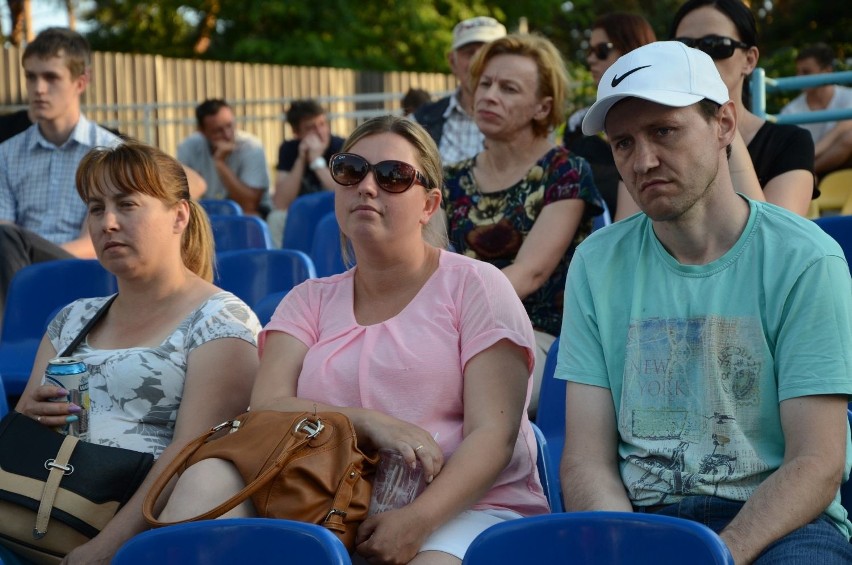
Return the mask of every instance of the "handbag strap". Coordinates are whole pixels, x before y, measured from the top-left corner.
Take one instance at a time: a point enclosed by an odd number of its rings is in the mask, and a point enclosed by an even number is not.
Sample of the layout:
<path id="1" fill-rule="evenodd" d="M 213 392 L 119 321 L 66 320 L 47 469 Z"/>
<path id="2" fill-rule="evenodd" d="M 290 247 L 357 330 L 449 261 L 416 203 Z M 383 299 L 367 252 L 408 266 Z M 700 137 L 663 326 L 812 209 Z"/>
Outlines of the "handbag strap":
<path id="1" fill-rule="evenodd" d="M 201 520 L 213 519 L 218 517 L 242 503 L 276 477 L 290 456 L 297 450 L 309 442 L 313 436 L 309 434 L 299 440 L 294 444 L 282 450 L 274 462 L 241 490 L 230 498 L 214 508 L 198 516 L 174 522 L 162 522 L 153 516 L 154 508 L 166 486 L 192 456 L 207 440 L 210 436 L 226 427 L 237 428 L 234 432 L 239 430 L 240 421 L 236 419 L 216 426 L 186 445 L 157 478 L 147 493 L 143 503 L 143 517 L 152 527 L 159 527 Z"/>
<path id="2" fill-rule="evenodd" d="M 48 477 L 45 483 L 39 506 L 33 531 L 33 539 L 41 539 L 47 534 L 48 526 L 56 495 L 63 477 L 74 472 L 74 467 L 68 463 L 79 440 L 77 437 L 67 435 L 63 441 L 55 458 L 46 460 L 45 467 L 49 469 Z"/>
<path id="3" fill-rule="evenodd" d="M 107 300 L 107 301 L 84 326 L 75 338 L 63 351 L 60 355 L 60 357 L 66 357 L 71 355 L 77 348 L 96 323 L 101 320 L 117 297 L 119 295 L 115 294 Z"/>

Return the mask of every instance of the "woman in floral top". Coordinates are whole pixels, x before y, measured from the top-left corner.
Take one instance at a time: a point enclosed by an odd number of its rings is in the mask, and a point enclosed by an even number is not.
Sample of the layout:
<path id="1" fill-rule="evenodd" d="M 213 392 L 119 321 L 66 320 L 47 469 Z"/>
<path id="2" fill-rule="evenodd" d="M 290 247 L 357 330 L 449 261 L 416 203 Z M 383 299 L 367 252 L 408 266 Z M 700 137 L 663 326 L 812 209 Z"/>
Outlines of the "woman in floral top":
<path id="1" fill-rule="evenodd" d="M 547 39 L 533 35 L 510 35 L 483 46 L 470 68 L 475 86 L 474 107 L 476 123 L 485 136 L 486 149 L 471 159 L 445 168 L 444 203 L 448 218 L 450 241 L 457 252 L 489 262 L 502 269 L 523 301 L 536 332 L 537 343 L 535 381 L 529 412 L 534 415 L 546 353 L 561 328 L 562 300 L 568 265 L 575 248 L 592 230 L 592 216 L 602 213 L 601 200 L 587 162 L 549 140 L 550 130 L 561 121 L 567 82 L 564 65 L 556 48 Z"/>

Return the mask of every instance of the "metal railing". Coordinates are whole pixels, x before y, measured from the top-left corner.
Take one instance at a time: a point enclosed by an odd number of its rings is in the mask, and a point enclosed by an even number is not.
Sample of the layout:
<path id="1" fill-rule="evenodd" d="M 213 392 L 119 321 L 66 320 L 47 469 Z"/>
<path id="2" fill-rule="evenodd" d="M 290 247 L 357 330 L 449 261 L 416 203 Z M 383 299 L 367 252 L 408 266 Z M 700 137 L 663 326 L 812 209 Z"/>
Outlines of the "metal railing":
<path id="1" fill-rule="evenodd" d="M 801 76 L 773 78 L 766 78 L 764 69 L 756 68 L 752 73 L 750 83 L 752 102 L 752 112 L 760 117 L 779 124 L 797 124 L 812 123 L 852 119 L 852 108 L 823 110 L 786 114 L 766 114 L 766 93 L 787 90 L 797 90 L 830 84 L 852 84 L 852 71 L 847 71 Z"/>

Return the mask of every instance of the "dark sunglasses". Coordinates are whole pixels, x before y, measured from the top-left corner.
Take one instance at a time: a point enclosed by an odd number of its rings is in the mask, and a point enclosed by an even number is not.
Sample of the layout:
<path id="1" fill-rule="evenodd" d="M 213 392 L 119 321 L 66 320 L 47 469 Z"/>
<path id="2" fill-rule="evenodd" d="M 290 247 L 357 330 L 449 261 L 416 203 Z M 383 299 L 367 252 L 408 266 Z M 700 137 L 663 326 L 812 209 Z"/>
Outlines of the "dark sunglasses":
<path id="1" fill-rule="evenodd" d="M 416 183 L 429 188 L 429 184 L 425 176 L 408 163 L 396 160 L 387 160 L 371 165 L 364 157 L 351 153 L 337 153 L 332 156 L 330 162 L 330 173 L 335 182 L 344 186 L 352 186 L 362 181 L 372 169 L 378 186 L 385 191 L 392 193 L 403 193 Z"/>
<path id="2" fill-rule="evenodd" d="M 705 53 L 715 60 L 731 58 L 736 48 L 747 49 L 751 46 L 747 44 L 729 37 L 713 35 L 709 35 L 699 38 L 691 38 L 683 37 L 674 39 L 690 47 L 697 48 Z"/>
<path id="3" fill-rule="evenodd" d="M 602 61 L 607 59 L 610 53 L 614 48 L 613 43 L 609 42 L 601 42 L 594 45 L 590 45 L 587 50 L 587 56 L 594 55 L 597 59 Z"/>

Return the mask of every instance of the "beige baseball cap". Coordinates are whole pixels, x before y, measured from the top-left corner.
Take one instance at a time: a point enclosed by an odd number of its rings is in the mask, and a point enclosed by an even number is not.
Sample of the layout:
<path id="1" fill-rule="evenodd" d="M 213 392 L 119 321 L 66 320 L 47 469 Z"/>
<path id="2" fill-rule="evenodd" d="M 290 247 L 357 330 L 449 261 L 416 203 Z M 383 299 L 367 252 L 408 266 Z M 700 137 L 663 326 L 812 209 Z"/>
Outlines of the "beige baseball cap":
<path id="1" fill-rule="evenodd" d="M 507 33 L 505 26 L 492 17 L 480 16 L 464 20 L 456 25 L 453 30 L 453 37 L 451 49 L 455 50 L 467 44 L 476 42 L 481 43 L 487 43 L 499 38 L 504 37 Z"/>

